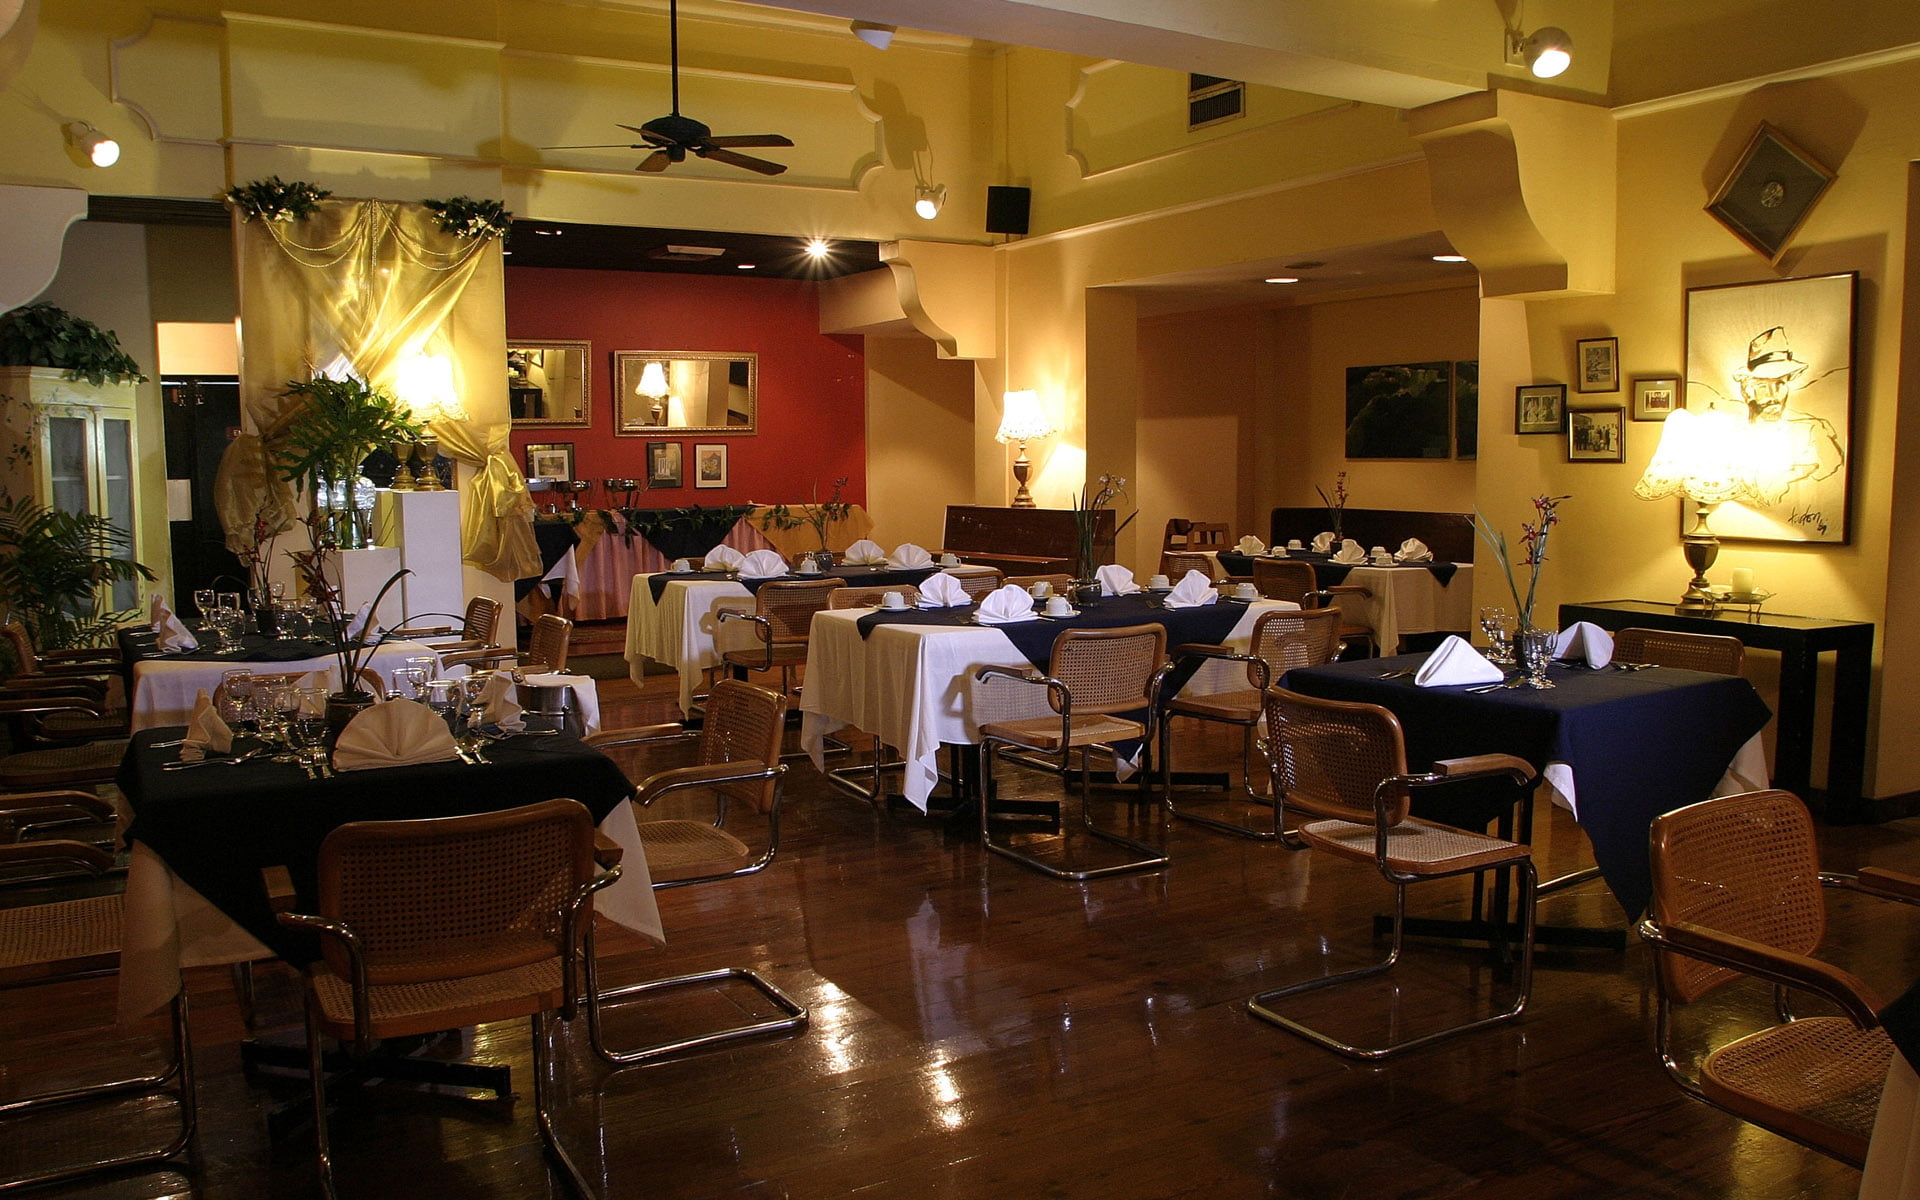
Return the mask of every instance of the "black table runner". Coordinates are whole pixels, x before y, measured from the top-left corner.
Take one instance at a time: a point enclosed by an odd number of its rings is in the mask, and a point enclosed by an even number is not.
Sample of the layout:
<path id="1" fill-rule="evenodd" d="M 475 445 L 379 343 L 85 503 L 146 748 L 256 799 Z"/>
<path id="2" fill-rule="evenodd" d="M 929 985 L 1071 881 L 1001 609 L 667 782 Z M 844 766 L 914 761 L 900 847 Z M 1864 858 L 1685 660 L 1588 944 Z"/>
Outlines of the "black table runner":
<path id="1" fill-rule="evenodd" d="M 1368 563 L 1352 564 L 1334 563 L 1328 555 L 1301 551 L 1289 551 L 1286 558 L 1306 562 L 1314 567 L 1317 582 L 1323 587 L 1337 586 L 1343 583 L 1350 571 L 1357 566 L 1375 565 Z M 1228 575 L 1239 576 L 1251 575 L 1254 557 L 1233 551 L 1222 551 L 1216 556 L 1222 568 Z M 1397 569 L 1423 568 L 1430 572 L 1442 587 L 1448 586 L 1457 572 L 1459 564 L 1448 562 L 1394 564 Z"/>
<path id="2" fill-rule="evenodd" d="M 1106 597 L 1081 609 L 1078 616 L 995 625 L 1036 668 L 1047 670 L 1054 640 L 1067 629 L 1094 629 L 1158 623 L 1168 630 L 1168 650 L 1186 643 L 1218 644 L 1224 642 L 1246 611 L 1245 604 L 1226 600 L 1198 608 L 1168 609 L 1157 598 L 1143 593 L 1121 597 Z M 911 609 L 900 612 L 878 610 L 861 616 L 856 623 L 863 638 L 869 637 L 873 629 L 882 624 L 971 625 L 976 605 L 943 609 Z"/>
<path id="3" fill-rule="evenodd" d="M 117 636 L 123 656 L 129 663 L 142 660 L 197 662 L 228 662 L 236 664 L 290 662 L 326 656 L 332 653 L 331 644 L 311 638 L 294 639 L 272 638 L 250 633 L 242 636 L 240 649 L 230 653 L 206 648 L 213 639 L 211 634 L 201 634 L 201 648 L 187 653 L 166 653 L 157 649 L 156 636 L 148 629 L 123 630 Z"/>
<path id="4" fill-rule="evenodd" d="M 903 585 L 916 585 L 942 569 L 937 565 L 915 568 L 876 567 L 860 565 L 843 565 L 813 574 L 802 574 L 791 571 L 785 575 L 762 579 L 735 579 L 753 594 L 769 582 L 813 581 L 826 578 L 838 578 L 846 580 L 850 586 L 869 587 L 891 587 Z M 721 571 L 698 570 L 689 572 L 657 572 L 648 576 L 648 585 L 654 602 L 658 604 L 668 583 L 673 580 L 699 580 L 716 581 L 734 579 L 734 575 Z"/>

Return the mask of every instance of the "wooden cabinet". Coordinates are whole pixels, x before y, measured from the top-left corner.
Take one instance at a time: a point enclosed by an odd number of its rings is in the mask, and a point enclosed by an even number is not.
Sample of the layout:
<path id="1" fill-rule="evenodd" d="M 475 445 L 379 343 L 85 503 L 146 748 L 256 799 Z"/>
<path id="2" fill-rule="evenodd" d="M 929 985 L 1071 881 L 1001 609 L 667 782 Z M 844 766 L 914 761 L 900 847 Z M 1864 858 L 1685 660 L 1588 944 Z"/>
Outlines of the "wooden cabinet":
<path id="1" fill-rule="evenodd" d="M 956 554 L 967 563 L 994 566 L 1009 574 L 1043 574 L 1075 571 L 1078 542 L 1078 527 L 1073 510 L 949 505 L 947 511 L 942 550 Z M 1112 562 L 1114 539 L 1114 515 L 1111 509 L 1097 510 L 1095 528 L 1096 563 Z"/>

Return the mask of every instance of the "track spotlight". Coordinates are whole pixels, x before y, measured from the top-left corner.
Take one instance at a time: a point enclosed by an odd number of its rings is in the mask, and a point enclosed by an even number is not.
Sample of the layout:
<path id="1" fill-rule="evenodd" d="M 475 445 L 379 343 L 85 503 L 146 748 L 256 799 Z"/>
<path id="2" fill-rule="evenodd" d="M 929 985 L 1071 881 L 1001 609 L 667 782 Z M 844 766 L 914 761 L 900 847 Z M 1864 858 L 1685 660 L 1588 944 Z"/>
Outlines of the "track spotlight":
<path id="1" fill-rule="evenodd" d="M 851 31 L 860 39 L 878 50 L 887 50 L 897 30 L 896 26 L 854 19 L 851 23 Z"/>
<path id="2" fill-rule="evenodd" d="M 1525 65 L 1536 78 L 1553 78 L 1565 72 L 1571 64 L 1572 39 L 1562 28 L 1545 25 L 1526 36 L 1517 28 L 1507 29 L 1508 45 L 1507 61 L 1513 65 Z"/>
<path id="3" fill-rule="evenodd" d="M 63 131 L 67 142 L 96 166 L 106 167 L 116 164 L 120 155 L 120 147 L 117 142 L 101 133 L 88 122 L 75 120 L 64 124 Z"/>
<path id="4" fill-rule="evenodd" d="M 935 185 L 921 184 L 916 186 L 914 208 L 916 215 L 925 220 L 932 220 L 938 215 L 945 203 L 947 192 L 945 185 Z"/>

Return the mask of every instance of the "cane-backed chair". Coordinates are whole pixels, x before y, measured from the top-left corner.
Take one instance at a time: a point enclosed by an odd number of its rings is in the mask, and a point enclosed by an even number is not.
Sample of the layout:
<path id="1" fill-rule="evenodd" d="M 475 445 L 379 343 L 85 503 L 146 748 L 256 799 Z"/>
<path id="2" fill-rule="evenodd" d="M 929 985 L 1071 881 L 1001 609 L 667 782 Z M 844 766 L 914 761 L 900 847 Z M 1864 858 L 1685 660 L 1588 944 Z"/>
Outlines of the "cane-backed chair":
<path id="1" fill-rule="evenodd" d="M 1045 583 L 1053 593 L 1065 593 L 1075 584 L 1072 576 L 1066 573 L 1052 574 L 1010 575 L 1005 578 L 1004 584 L 1014 584 L 1030 592 L 1036 584 Z"/>
<path id="2" fill-rule="evenodd" d="M 557 799 L 509 810 L 435 819 L 353 822 L 329 832 L 319 851 L 315 911 L 301 914 L 288 870 L 280 866 L 266 871 L 268 894 L 281 924 L 319 934 L 322 957 L 305 970 L 306 1027 L 320 1181 L 325 1195 L 334 1195 L 322 1038 L 333 1037 L 363 1056 L 380 1040 L 526 1016 L 531 1018 L 536 1122 L 548 1152 L 576 1193 L 592 1196 L 592 1188 L 556 1138 L 548 1105 L 549 1016 L 574 1017 L 582 984 L 582 960 L 590 954 L 593 893 L 619 874 L 596 865 L 594 825 L 585 807 L 573 800 Z"/>
<path id="3" fill-rule="evenodd" d="M 635 786 L 634 804 L 644 810 L 667 798 L 711 808 L 711 819 L 672 817 L 642 821 L 639 826 L 655 891 L 736 878 L 762 871 L 774 860 L 779 848 L 780 785 L 786 768 L 779 761 L 787 698 L 737 679 L 717 681 L 709 696 L 701 730 L 691 733 L 674 724 L 601 731 L 585 740 L 617 761 Z M 600 986 L 597 963 L 588 961 L 589 1032 L 596 1052 L 609 1062 L 623 1065 L 806 1026 L 809 1011 L 760 974 L 748 968 L 730 967 L 609 988 Z M 782 1015 L 628 1050 L 611 1049 L 604 1032 L 604 1011 L 636 998 L 689 987 L 705 987 L 733 980 L 759 991 Z M 756 851 L 732 830 L 736 810 L 747 810 L 755 822 L 765 821 L 765 845 Z M 693 750 L 692 765 L 650 771 L 654 753 L 680 742 Z"/>
<path id="4" fill-rule="evenodd" d="M 1894 1046 L 1879 1022 L 1882 999 L 1854 974 L 1816 958 L 1827 925 L 1823 887 L 1844 887 L 1911 904 L 1920 903 L 1920 879 L 1873 868 L 1851 877 L 1820 872 L 1813 824 L 1804 804 L 1790 792 L 1771 790 L 1709 799 L 1660 815 L 1649 829 L 1653 892 L 1648 916 L 1638 930 L 1654 951 L 1659 1000 L 1655 1018 L 1655 1047 L 1666 1072 L 1687 1094 L 1829 1156 L 1860 1166 L 1864 1160 Z M 1677 1060 L 1673 1045 L 1674 1011 L 1744 975 L 1774 984 L 1774 1023 L 1709 1051 L 1690 1076 Z M 1793 1018 L 1789 992 L 1806 992 L 1833 1004 L 1841 1014 Z"/>
<path id="5" fill-rule="evenodd" d="M 471 599 L 466 606 L 461 624 L 457 629 L 450 626 L 405 626 L 389 631 L 391 636 L 429 642 L 436 651 L 443 653 L 492 648 L 501 607 L 500 602 L 488 597 L 478 596 Z"/>
<path id="6" fill-rule="evenodd" d="M 1099 747 L 1119 758 L 1115 743 L 1138 741 L 1145 756 L 1155 725 L 1151 694 L 1156 673 L 1165 657 L 1165 627 L 1156 624 L 1100 629 L 1068 629 L 1054 640 L 1046 673 L 993 665 L 976 670 L 974 681 L 1000 687 L 1019 685 L 1044 687 L 1054 715 L 983 722 L 979 730 L 980 837 L 985 849 L 1057 879 L 1082 880 L 1164 867 L 1170 861 L 1164 851 L 1141 840 L 1094 825 L 1089 804 L 1092 749 Z M 992 832 L 993 766 L 998 746 L 1026 752 L 1022 763 L 1058 756 L 1047 768 L 1067 777 L 1075 749 L 1080 752 L 1080 821 L 1083 832 L 1132 852 L 1136 856 L 1121 862 L 1086 866 L 1053 863 L 994 839 Z M 1145 786 L 1150 771 L 1142 770 L 1141 781 Z"/>
<path id="7" fill-rule="evenodd" d="M 832 593 L 846 586 L 846 580 L 836 577 L 817 580 L 781 580 L 764 584 L 755 592 L 753 611 L 722 607 L 717 616 L 722 627 L 734 621 L 746 621 L 752 625 L 752 642 L 748 646 L 722 649 L 721 660 L 737 672 L 780 670 L 782 693 L 791 695 L 793 670 L 805 664 L 813 614 L 829 609 Z"/>
<path id="8" fill-rule="evenodd" d="M 958 581 L 963 591 L 976 603 L 1004 586 L 1005 574 L 997 569 L 986 569 L 972 568 L 964 572 L 954 573 L 953 577 Z"/>
<path id="9" fill-rule="evenodd" d="M 1236 654 L 1226 647 L 1191 644 L 1176 647 L 1164 673 L 1189 665 L 1197 667 L 1212 659 L 1245 663 L 1249 687 L 1205 695 L 1173 694 L 1160 695 L 1160 758 L 1162 794 L 1169 814 L 1224 833 L 1268 841 L 1281 839 L 1281 806 L 1272 804 L 1272 827 L 1269 831 L 1175 806 L 1172 760 L 1172 725 L 1178 717 L 1237 726 L 1242 732 L 1242 798 L 1261 802 L 1253 759 L 1256 729 L 1262 721 L 1265 689 L 1293 669 L 1332 662 L 1339 648 L 1337 608 L 1266 612 L 1255 621 L 1248 653 Z"/>
<path id="10" fill-rule="evenodd" d="M 905 604 L 910 606 L 916 604 L 920 593 L 915 586 L 908 584 L 894 584 L 896 585 L 848 586 L 829 592 L 828 608 L 835 611 L 852 608 L 876 607 L 882 604 L 887 593 L 897 593 Z"/>
<path id="11" fill-rule="evenodd" d="M 1217 561 L 1214 557 L 1204 553 L 1177 551 L 1165 551 L 1161 556 L 1159 573 L 1166 575 L 1170 582 L 1176 583 L 1191 570 L 1197 570 L 1210 580 L 1214 579 Z"/>
<path id="12" fill-rule="evenodd" d="M 1252 568 L 1254 585 L 1263 597 L 1297 603 L 1303 608 L 1338 607 L 1339 597 L 1350 596 L 1359 599 L 1371 597 L 1371 590 L 1360 585 L 1341 585 L 1321 588 L 1313 564 L 1299 560 L 1255 558 Z M 1352 620 L 1343 612 L 1339 636 L 1343 642 L 1365 641 L 1370 655 L 1379 652 L 1378 639 L 1372 627 Z"/>
<path id="13" fill-rule="evenodd" d="M 84 787 L 113 781 L 128 743 L 125 737 L 109 737 L 22 751 L 0 758 L 0 791 L 35 791 L 55 788 Z M 35 697 L 0 698 L 0 714 L 18 718 L 45 720 L 53 716 L 104 717 L 98 705 L 80 696 L 44 695 Z"/>
<path id="14" fill-rule="evenodd" d="M 194 1077 L 186 995 L 183 989 L 170 1004 L 171 1055 L 158 1069 L 139 1076 L 91 1082 L 0 1103 L 0 1122 L 35 1114 L 33 1130 L 54 1154 L 64 1144 L 37 1114 L 54 1109 L 85 1108 L 96 1124 L 103 1119 L 102 1108 L 112 1101 L 170 1095 L 179 1117 L 179 1131 L 161 1146 L 128 1149 L 117 1140 L 107 1143 L 113 1150 L 89 1162 L 48 1165 L 45 1152 L 31 1152 L 24 1157 L 35 1164 L 33 1172 L 0 1180 L 0 1190 L 64 1181 L 171 1159 L 187 1149 L 195 1130 Z M 0 909 L 0 988 L 11 989 L 109 973 L 119 966 L 123 896 L 118 894 Z M 0 867 L 53 869 L 99 874 L 111 867 L 112 856 L 96 847 L 71 840 L 0 846 Z"/>
<path id="15" fill-rule="evenodd" d="M 1531 984 L 1536 875 L 1527 845 L 1414 818 L 1409 811 L 1415 791 L 1463 780 L 1505 777 L 1517 788 L 1531 787 L 1536 778 L 1529 764 L 1513 756 L 1493 754 L 1436 763 L 1428 774 L 1409 774 L 1400 724 L 1391 712 L 1381 706 L 1317 699 L 1271 686 L 1264 695 L 1275 804 L 1296 808 L 1308 818 L 1298 826 L 1299 848 L 1311 847 L 1351 861 L 1371 864 L 1395 889 L 1390 953 L 1380 962 L 1257 993 L 1248 1003 L 1252 1014 L 1345 1056 L 1375 1062 L 1455 1035 L 1516 1019 L 1527 1004 Z M 1505 1010 L 1378 1046 L 1354 1045 L 1279 1012 L 1274 1003 L 1307 992 L 1389 973 L 1402 956 L 1407 886 L 1422 881 L 1505 870 L 1518 873 L 1520 925 L 1515 999 Z"/>
<path id="16" fill-rule="evenodd" d="M 37 650 L 28 629 L 15 620 L 0 627 L 0 632 L 14 661 L 14 672 L 0 683 L 0 702 L 66 697 L 86 700 L 91 707 L 44 712 L 27 718 L 15 713 L 7 718 L 18 750 L 33 745 L 72 743 L 128 735 L 130 717 L 115 681 L 121 680 L 125 665 L 117 651 L 104 649 Z"/>
<path id="17" fill-rule="evenodd" d="M 1613 659 L 1623 662 L 1645 662 L 1667 667 L 1730 675 L 1741 675 L 1744 658 L 1744 644 L 1736 637 L 1642 628 L 1621 629 L 1614 636 Z"/>
<path id="18" fill-rule="evenodd" d="M 443 668 L 466 664 L 470 669 L 511 666 L 530 673 L 564 672 L 567 666 L 573 622 L 569 619 L 548 612 L 535 619 L 526 649 L 520 652 L 500 647 L 458 651 L 441 656 Z"/>

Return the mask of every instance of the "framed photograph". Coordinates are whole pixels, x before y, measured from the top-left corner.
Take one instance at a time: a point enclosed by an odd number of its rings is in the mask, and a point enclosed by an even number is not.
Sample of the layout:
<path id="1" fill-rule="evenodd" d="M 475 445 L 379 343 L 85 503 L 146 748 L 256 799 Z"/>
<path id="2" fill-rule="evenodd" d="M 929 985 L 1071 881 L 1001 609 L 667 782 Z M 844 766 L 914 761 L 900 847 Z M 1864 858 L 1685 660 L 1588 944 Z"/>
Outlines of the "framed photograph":
<path id="1" fill-rule="evenodd" d="M 1620 388 L 1618 365 L 1618 338 L 1579 339 L 1576 344 L 1576 391 L 1583 393 L 1598 393 L 1617 392 Z"/>
<path id="2" fill-rule="evenodd" d="M 680 488 L 684 486 L 682 455 L 682 444 L 678 442 L 650 442 L 646 444 L 647 478 L 647 487 L 651 489 Z"/>
<path id="3" fill-rule="evenodd" d="M 694 486 L 698 489 L 722 489 L 729 486 L 728 479 L 729 470 L 728 457 L 729 446 L 724 443 L 695 444 L 696 469 Z"/>
<path id="4" fill-rule="evenodd" d="M 1347 368 L 1347 387 L 1345 453 L 1349 459 L 1446 459 L 1452 456 L 1452 432 L 1450 410 L 1452 363 L 1441 361 Z"/>
<path id="5" fill-rule="evenodd" d="M 1568 413 L 1568 449 L 1567 458 L 1569 462 L 1624 462 L 1625 411 L 1623 407 L 1571 408 Z"/>
<path id="6" fill-rule="evenodd" d="M 527 477 L 566 480 L 574 479 L 574 443 L 551 443 L 547 444 L 528 444 L 525 449 Z"/>
<path id="7" fill-rule="evenodd" d="M 1563 384 L 1523 385 L 1516 388 L 1515 413 L 1515 434 L 1556 434 L 1563 431 L 1565 424 L 1567 387 Z"/>
<path id="8" fill-rule="evenodd" d="M 1706 209 L 1751 249 L 1777 264 L 1789 241 L 1836 175 L 1770 125 L 1762 123 Z"/>
<path id="9" fill-rule="evenodd" d="M 1631 419 L 1637 421 L 1664 421 L 1677 407 L 1682 407 L 1680 381 L 1677 377 L 1656 377 L 1636 378 L 1632 380 L 1632 398 Z"/>
<path id="10" fill-rule="evenodd" d="M 1724 502 L 1714 513 L 1713 529 L 1722 539 L 1845 545 L 1849 540 L 1857 272 L 1821 276 L 1688 289 L 1686 310 L 1687 354 L 1682 406 L 1693 412 L 1717 409 L 1742 415 L 1755 435 L 1753 445 L 1773 450 L 1772 462 L 1754 462 L 1752 475 L 1760 490 L 1753 500 Z"/>

